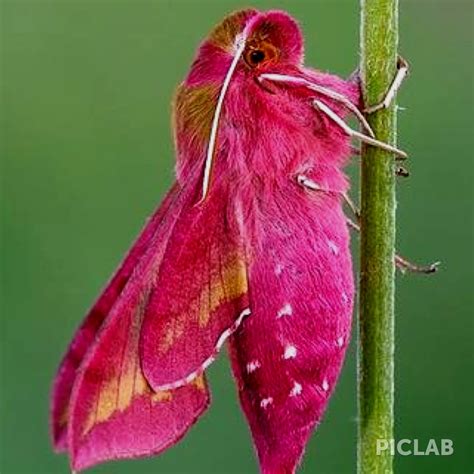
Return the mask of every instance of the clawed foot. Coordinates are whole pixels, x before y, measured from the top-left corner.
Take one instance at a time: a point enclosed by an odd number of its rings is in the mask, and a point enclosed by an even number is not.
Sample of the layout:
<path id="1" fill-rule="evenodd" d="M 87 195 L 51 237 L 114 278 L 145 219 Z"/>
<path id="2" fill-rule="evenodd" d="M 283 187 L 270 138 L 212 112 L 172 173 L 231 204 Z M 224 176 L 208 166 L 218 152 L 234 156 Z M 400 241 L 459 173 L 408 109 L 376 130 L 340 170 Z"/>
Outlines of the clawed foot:
<path id="1" fill-rule="evenodd" d="M 395 259 L 395 263 L 402 273 L 408 271 L 418 273 L 429 274 L 437 272 L 439 266 L 440 266 L 441 262 L 437 261 L 427 266 L 421 266 L 414 264 L 400 256 L 401 255 L 396 255 Z"/>
<path id="2" fill-rule="evenodd" d="M 437 272 L 439 266 L 442 263 L 438 261 L 426 266 L 419 265 L 415 264 L 396 254 L 395 257 L 395 264 L 398 269 L 403 273 L 408 271 L 414 273 L 430 274 Z M 346 217 L 347 224 L 353 229 L 358 232 L 360 232 L 360 225 L 352 220 Z"/>
<path id="3" fill-rule="evenodd" d="M 395 97 L 402 83 L 407 75 L 409 71 L 409 66 L 407 61 L 399 55 L 397 63 L 397 72 L 394 79 L 383 100 L 377 104 L 368 107 L 364 109 L 364 113 L 371 114 L 379 110 L 388 108 L 391 104 Z"/>
<path id="4" fill-rule="evenodd" d="M 403 167 L 399 166 L 395 171 L 395 173 L 397 176 L 404 177 L 409 177 L 410 175 L 409 171 Z"/>

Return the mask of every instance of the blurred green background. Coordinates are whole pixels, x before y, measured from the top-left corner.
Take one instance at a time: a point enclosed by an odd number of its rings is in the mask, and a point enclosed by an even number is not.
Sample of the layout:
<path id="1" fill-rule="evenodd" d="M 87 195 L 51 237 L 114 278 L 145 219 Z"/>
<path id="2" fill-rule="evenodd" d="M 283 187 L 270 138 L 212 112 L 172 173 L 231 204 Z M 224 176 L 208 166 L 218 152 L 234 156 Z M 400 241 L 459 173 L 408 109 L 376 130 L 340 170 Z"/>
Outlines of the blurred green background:
<path id="1" fill-rule="evenodd" d="M 1 409 L 0 470 L 2 474 L 69 473 L 66 457 L 53 454 L 48 439 L 48 395 L 53 374 L 73 331 L 173 178 L 173 153 L 170 129 L 170 100 L 174 87 L 184 77 L 200 40 L 226 12 L 252 4 L 260 8 L 285 8 L 300 21 L 306 36 L 307 64 L 347 76 L 358 62 L 358 4 L 354 1 L 164 1 L 85 1 L 15 1 L 1 3 L 2 237 Z M 411 178 L 399 181 L 398 245 L 403 254 L 421 262 L 442 259 L 443 269 L 436 277 L 399 276 L 397 297 L 396 408 L 396 438 L 419 439 L 422 447 L 431 439 L 452 438 L 455 450 L 451 457 L 396 456 L 397 473 L 460 473 L 473 471 L 473 323 L 472 169 L 473 151 L 473 10 L 471 1 L 401 0 L 401 52 L 410 62 L 413 70 L 400 95 L 400 104 L 406 108 L 399 116 L 401 146 L 410 152 Z M 255 473 L 257 469 L 247 428 L 240 413 L 227 362 L 224 357 L 209 371 L 214 397 L 212 408 L 182 443 L 158 458 L 106 464 L 90 471 L 98 473 Z M 340 383 L 323 424 L 310 443 L 301 473 L 355 473 L 356 431 L 355 340 Z M 348 171 L 355 176 L 358 168 L 355 162 Z"/>

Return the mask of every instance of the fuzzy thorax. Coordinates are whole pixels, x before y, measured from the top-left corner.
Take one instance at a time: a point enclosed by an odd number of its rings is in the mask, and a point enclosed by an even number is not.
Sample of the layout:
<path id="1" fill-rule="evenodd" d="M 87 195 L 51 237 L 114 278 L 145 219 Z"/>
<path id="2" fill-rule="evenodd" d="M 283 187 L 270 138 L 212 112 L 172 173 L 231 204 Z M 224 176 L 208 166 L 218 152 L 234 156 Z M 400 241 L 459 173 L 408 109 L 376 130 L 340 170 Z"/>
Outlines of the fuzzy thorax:
<path id="1" fill-rule="evenodd" d="M 340 169 L 349 155 L 349 139 L 339 128 L 311 106 L 311 101 L 317 95 L 307 88 L 273 84 L 260 80 L 260 76 L 265 73 L 289 74 L 330 89 L 345 96 L 355 104 L 359 102 L 357 85 L 336 76 L 305 68 L 302 64 L 303 46 L 301 33 L 293 19 L 281 12 L 258 13 L 252 9 L 230 15 L 213 30 L 209 37 L 201 46 L 189 74 L 177 92 L 174 108 L 174 118 L 178 178 L 184 183 L 196 166 L 204 169 L 214 115 L 224 83 L 236 54 L 236 41 L 239 35 L 245 37 L 246 47 L 233 72 L 222 105 L 222 110 L 219 117 L 215 144 L 212 151 L 212 179 L 252 179 L 279 180 L 306 166 L 327 170 L 334 174 L 334 179 L 344 179 Z M 342 112 L 340 104 L 331 104 L 337 111 Z"/>

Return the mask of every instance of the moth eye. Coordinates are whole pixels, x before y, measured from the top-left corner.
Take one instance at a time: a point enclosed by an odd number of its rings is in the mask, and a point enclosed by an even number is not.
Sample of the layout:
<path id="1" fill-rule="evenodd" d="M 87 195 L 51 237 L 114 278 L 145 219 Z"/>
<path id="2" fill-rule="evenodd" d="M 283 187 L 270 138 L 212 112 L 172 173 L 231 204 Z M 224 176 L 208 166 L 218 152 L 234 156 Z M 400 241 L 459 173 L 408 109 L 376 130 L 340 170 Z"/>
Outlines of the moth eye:
<path id="1" fill-rule="evenodd" d="M 247 50 L 244 55 L 245 62 L 251 67 L 254 68 L 258 66 L 263 63 L 267 62 L 273 59 L 277 56 L 277 51 L 272 45 L 263 43 L 256 48 L 252 47 Z"/>
<path id="2" fill-rule="evenodd" d="M 260 50 L 254 50 L 250 52 L 249 58 L 251 63 L 253 64 L 257 64 L 263 62 L 265 59 L 265 55 L 264 51 Z"/>

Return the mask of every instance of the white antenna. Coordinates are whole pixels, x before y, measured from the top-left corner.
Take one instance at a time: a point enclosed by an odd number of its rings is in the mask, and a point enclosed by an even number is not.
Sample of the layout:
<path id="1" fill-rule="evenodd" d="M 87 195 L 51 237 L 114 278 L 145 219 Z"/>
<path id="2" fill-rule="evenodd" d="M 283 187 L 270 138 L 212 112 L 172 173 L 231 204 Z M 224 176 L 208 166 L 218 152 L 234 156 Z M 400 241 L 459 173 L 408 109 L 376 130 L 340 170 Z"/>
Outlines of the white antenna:
<path id="1" fill-rule="evenodd" d="M 245 34 L 241 34 L 236 37 L 234 46 L 235 54 L 225 77 L 218 99 L 213 118 L 206 158 L 203 178 L 202 191 L 202 196 L 200 202 L 204 201 L 208 193 L 215 147 L 216 143 L 219 121 L 225 96 L 227 92 L 230 82 L 239 60 L 245 48 Z"/>

